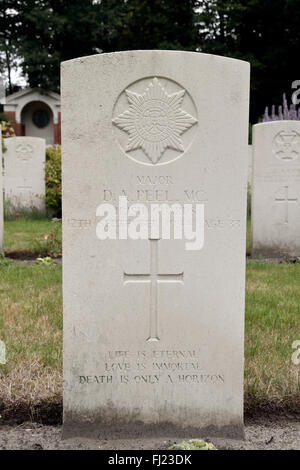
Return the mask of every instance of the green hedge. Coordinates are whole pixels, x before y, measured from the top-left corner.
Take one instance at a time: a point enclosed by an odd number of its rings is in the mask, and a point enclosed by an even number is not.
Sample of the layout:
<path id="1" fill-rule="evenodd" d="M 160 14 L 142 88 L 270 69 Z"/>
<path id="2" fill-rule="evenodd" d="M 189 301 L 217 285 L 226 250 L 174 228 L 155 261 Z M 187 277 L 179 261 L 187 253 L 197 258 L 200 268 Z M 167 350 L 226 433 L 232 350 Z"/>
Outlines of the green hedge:
<path id="1" fill-rule="evenodd" d="M 2 143 L 1 141 L 2 149 L 3 154 L 6 150 L 4 142 L 5 137 L 6 138 L 15 136 L 15 133 L 10 121 L 7 120 L 6 116 L 2 113 L 0 113 L 0 123 L 2 131 Z"/>
<path id="2" fill-rule="evenodd" d="M 62 194 L 61 171 L 61 149 L 60 145 L 55 147 L 51 147 L 46 150 L 46 169 L 45 167 L 46 175 L 46 204 L 47 212 L 53 217 L 61 218 L 61 198 Z"/>

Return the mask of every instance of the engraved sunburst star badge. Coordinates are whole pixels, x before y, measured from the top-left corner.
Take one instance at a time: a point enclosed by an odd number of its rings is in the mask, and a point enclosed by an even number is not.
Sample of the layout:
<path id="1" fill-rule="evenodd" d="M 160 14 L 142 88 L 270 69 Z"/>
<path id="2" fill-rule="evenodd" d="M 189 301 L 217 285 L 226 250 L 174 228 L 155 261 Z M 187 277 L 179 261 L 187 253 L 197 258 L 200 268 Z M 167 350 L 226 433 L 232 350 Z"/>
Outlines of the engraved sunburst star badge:
<path id="1" fill-rule="evenodd" d="M 143 93 L 141 94 L 126 89 L 125 91 L 129 106 L 127 110 L 113 119 L 113 123 L 120 129 L 129 134 L 129 138 L 124 152 L 129 152 L 141 148 L 152 164 L 157 164 L 168 147 L 178 152 L 184 152 L 184 147 L 181 135 L 198 122 L 193 116 L 181 109 L 182 102 L 185 94 L 186 93 L 184 89 L 169 95 L 157 78 L 154 78 Z"/>

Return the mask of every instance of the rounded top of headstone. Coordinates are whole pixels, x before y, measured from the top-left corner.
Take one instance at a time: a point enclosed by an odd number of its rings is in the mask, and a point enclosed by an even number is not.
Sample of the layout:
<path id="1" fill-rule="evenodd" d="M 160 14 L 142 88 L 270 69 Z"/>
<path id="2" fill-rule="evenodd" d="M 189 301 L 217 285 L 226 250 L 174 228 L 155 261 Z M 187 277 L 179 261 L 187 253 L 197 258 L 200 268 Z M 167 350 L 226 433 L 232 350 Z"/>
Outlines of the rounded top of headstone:
<path id="1" fill-rule="evenodd" d="M 36 148 L 40 152 L 44 153 L 46 146 L 46 142 L 44 138 L 27 136 L 16 136 L 5 139 L 5 145 L 8 150 L 14 150 L 20 159 L 24 161 L 27 161 L 31 159 L 31 154 Z"/>
<path id="2" fill-rule="evenodd" d="M 128 51 L 122 51 L 106 53 L 97 54 L 86 56 L 84 56 L 68 60 L 61 63 L 61 67 L 64 67 L 66 65 L 71 65 L 77 62 L 92 62 L 96 60 L 102 60 L 107 62 L 107 64 L 111 62 L 112 64 L 117 65 L 121 57 L 146 56 L 169 56 L 169 57 L 182 55 L 187 56 L 193 56 L 196 58 L 205 58 L 208 60 L 222 61 L 226 63 L 238 63 L 243 64 L 249 68 L 250 67 L 250 63 L 246 61 L 234 58 L 211 54 L 197 52 L 177 50 L 130 50 Z"/>
<path id="3" fill-rule="evenodd" d="M 188 154 L 199 134 L 199 130 L 205 128 L 207 119 L 214 121 L 221 109 L 227 109 L 233 105 L 234 112 L 238 112 L 240 102 L 248 104 L 249 84 L 249 63 L 231 58 L 193 52 L 160 50 L 138 50 L 94 55 L 70 60 L 62 64 L 63 83 L 62 88 L 62 100 L 68 100 L 68 113 L 64 112 L 63 119 L 64 123 L 63 130 L 72 125 L 72 118 L 85 108 L 87 117 L 84 126 L 96 126 L 104 120 L 124 157 L 135 163 L 149 167 L 166 165 L 179 160 Z M 77 136 L 88 135 L 82 126 L 75 131 Z M 81 86 L 87 91 L 84 97 L 80 92 Z M 107 131 L 104 138 L 109 139 Z M 99 92 L 104 89 L 104 94 Z M 90 100 L 88 105 L 87 95 Z"/>
<path id="4" fill-rule="evenodd" d="M 18 142 L 16 143 L 23 142 L 30 142 L 34 143 L 34 142 L 38 143 L 42 143 L 45 142 L 45 139 L 40 137 L 28 136 L 14 136 L 6 139 L 6 142 L 11 141 Z"/>
<path id="5" fill-rule="evenodd" d="M 258 128 L 274 126 L 282 127 L 286 126 L 287 127 L 294 126 L 299 127 L 300 125 L 300 120 L 286 120 L 282 119 L 282 120 L 271 121 L 258 123 L 253 125 L 253 128 Z"/>

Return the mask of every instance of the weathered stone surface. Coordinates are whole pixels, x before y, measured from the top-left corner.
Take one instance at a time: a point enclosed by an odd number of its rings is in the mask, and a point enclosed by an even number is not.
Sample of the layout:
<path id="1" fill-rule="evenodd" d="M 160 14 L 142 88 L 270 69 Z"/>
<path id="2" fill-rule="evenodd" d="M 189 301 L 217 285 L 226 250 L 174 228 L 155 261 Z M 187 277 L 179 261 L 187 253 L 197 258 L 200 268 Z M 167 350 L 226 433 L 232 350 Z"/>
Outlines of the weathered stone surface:
<path id="1" fill-rule="evenodd" d="M 276 121 L 258 124 L 253 127 L 254 164 L 252 202 L 252 254 L 268 256 L 300 256 L 300 125 L 299 121 Z"/>
<path id="2" fill-rule="evenodd" d="M 4 178 L 5 200 L 15 208 L 20 209 L 25 208 L 30 209 L 34 208 L 43 211 L 45 208 L 45 140 L 40 138 L 32 137 L 14 137 L 6 139 L 5 144 L 7 149 L 4 155 Z"/>
<path id="3" fill-rule="evenodd" d="M 237 60 L 196 53 L 160 51 L 134 51 L 79 58 L 62 64 L 63 157 L 64 303 L 64 434 L 88 433 L 92 428 L 102 435 L 108 432 L 144 433 L 160 427 L 160 432 L 209 429 L 215 433 L 240 435 L 243 431 L 243 345 L 244 306 L 249 64 Z M 205 205 L 205 236 L 203 250 L 186 251 L 184 240 L 141 240 L 97 239 L 96 232 L 99 219 L 96 215 L 97 207 L 105 201 L 117 206 L 120 195 L 128 196 L 128 203 L 200 203 Z"/>

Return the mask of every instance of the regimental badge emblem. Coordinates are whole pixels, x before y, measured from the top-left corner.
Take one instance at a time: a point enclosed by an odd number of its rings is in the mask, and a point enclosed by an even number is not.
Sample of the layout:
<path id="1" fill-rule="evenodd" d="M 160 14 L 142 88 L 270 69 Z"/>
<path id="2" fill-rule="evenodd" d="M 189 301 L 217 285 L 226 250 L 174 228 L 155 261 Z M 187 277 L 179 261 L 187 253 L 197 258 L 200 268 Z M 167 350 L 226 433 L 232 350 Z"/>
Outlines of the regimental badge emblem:
<path id="1" fill-rule="evenodd" d="M 295 160 L 299 156 L 300 152 L 300 135 L 295 131 L 280 131 L 275 137 L 273 143 L 273 152 L 276 156 L 278 158 L 282 160 L 288 161 Z"/>
<path id="2" fill-rule="evenodd" d="M 26 162 L 32 158 L 33 154 L 33 149 L 31 145 L 27 144 L 19 144 L 16 149 L 16 152 L 17 158 L 25 162 Z"/>
<path id="3" fill-rule="evenodd" d="M 167 91 L 161 79 L 154 77 L 153 79 L 143 80 L 140 84 L 140 92 L 134 91 L 128 88 L 124 92 L 126 99 L 125 109 L 113 118 L 113 124 L 126 134 L 126 139 L 122 139 L 123 149 L 127 155 L 140 162 L 154 165 L 166 163 L 177 158 L 187 149 L 191 139 L 191 134 L 188 135 L 187 139 L 183 139 L 184 134 L 197 124 L 196 110 L 191 98 L 183 88 L 173 82 L 169 81 Z M 184 104 L 185 97 L 189 111 L 185 109 Z"/>

